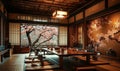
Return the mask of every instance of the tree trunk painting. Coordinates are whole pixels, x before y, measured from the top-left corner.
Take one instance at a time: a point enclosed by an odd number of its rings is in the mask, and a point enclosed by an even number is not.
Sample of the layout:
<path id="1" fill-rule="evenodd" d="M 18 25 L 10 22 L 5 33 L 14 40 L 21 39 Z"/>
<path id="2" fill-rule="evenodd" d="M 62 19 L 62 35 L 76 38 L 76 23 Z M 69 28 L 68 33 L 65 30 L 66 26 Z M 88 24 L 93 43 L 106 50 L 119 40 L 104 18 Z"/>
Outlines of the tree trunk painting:
<path id="1" fill-rule="evenodd" d="M 114 36 L 110 35 L 109 38 L 112 40 L 114 40 L 119 43 L 120 43 L 120 30 L 118 31 L 117 32 L 112 35 Z"/>
<path id="2" fill-rule="evenodd" d="M 42 27 L 35 29 L 37 28 L 33 25 L 29 25 L 25 24 L 21 26 L 22 28 L 23 29 L 21 33 L 25 33 L 28 41 L 28 43 L 30 50 L 30 55 L 32 51 L 33 52 L 35 49 L 36 48 L 43 44 L 44 43 L 50 41 L 52 38 L 53 40 L 53 37 L 58 35 L 57 30 L 55 27 L 52 27 L 52 28 L 48 26 L 40 26 Z M 31 37 L 31 35 L 33 32 L 39 36 L 36 36 L 34 40 L 35 41 L 31 40 L 31 38 L 33 36 L 35 35 L 32 35 Z"/>

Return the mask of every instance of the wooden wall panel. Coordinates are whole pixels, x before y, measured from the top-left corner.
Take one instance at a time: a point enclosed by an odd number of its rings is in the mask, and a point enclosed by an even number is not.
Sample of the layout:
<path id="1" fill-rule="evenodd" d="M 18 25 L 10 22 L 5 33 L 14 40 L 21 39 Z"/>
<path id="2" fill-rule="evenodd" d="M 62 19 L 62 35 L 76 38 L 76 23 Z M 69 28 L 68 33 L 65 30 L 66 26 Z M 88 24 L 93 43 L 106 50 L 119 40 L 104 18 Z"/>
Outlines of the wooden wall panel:
<path id="1" fill-rule="evenodd" d="M 21 48 L 20 45 L 14 45 L 13 52 L 14 54 L 21 53 L 28 53 L 30 49 L 28 48 L 30 47 L 25 47 Z"/>
<path id="2" fill-rule="evenodd" d="M 120 4 L 120 0 L 108 0 L 108 7 L 115 6 L 113 5 Z"/>
<path id="3" fill-rule="evenodd" d="M 73 23 L 74 21 L 74 16 L 69 19 L 69 23 Z"/>
<path id="4" fill-rule="evenodd" d="M 78 36 L 77 38 L 78 35 L 77 34 L 78 32 L 77 25 L 71 25 L 69 28 L 68 37 L 69 35 L 69 39 L 68 43 L 69 41 L 69 46 L 72 47 L 73 47 L 73 44 L 78 41 Z"/>
<path id="5" fill-rule="evenodd" d="M 3 3 L 0 1 L 0 10 L 3 14 L 4 8 Z"/>
<path id="6" fill-rule="evenodd" d="M 18 17 L 16 17 L 20 14 L 14 14 L 10 13 L 9 15 L 8 13 L 8 18 L 11 19 L 16 19 L 17 21 Z"/>
<path id="7" fill-rule="evenodd" d="M 68 24 L 68 20 L 67 19 L 63 19 L 59 22 L 63 24 Z"/>
<path id="8" fill-rule="evenodd" d="M 76 17 L 76 21 L 77 21 L 83 18 L 83 12 L 81 12 L 77 14 Z"/>
<path id="9" fill-rule="evenodd" d="M 85 10 L 85 15 L 86 17 L 96 13 L 100 11 L 105 9 L 105 2 L 103 1 L 99 3 Z"/>
<path id="10" fill-rule="evenodd" d="M 0 17 L 0 46 L 1 44 L 1 15 Z"/>

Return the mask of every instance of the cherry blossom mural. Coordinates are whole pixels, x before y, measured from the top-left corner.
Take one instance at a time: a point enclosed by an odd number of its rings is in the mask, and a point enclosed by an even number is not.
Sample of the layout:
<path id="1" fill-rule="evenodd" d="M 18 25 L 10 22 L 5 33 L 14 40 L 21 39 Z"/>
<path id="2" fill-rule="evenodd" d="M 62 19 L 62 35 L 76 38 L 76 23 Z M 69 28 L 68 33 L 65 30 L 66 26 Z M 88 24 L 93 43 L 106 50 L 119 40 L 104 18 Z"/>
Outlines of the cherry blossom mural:
<path id="1" fill-rule="evenodd" d="M 106 40 L 110 39 L 117 40 L 115 41 L 120 42 L 120 16 L 119 18 L 120 13 L 119 15 L 115 15 L 102 17 L 94 20 L 90 22 L 92 23 L 89 25 L 88 34 L 88 38 L 89 36 L 90 40 L 97 42 L 100 42 L 103 38 L 105 40 L 106 38 Z"/>
<path id="2" fill-rule="evenodd" d="M 100 17 L 89 22 L 91 23 L 88 25 L 88 36 L 90 40 L 90 41 L 95 42 L 93 43 L 100 45 L 98 46 L 102 48 L 103 47 L 113 48 L 114 50 L 114 48 L 119 46 L 120 40 L 120 12 L 116 12 L 118 13 L 111 14 L 106 16 Z M 118 51 L 117 49 L 116 51 Z"/>
<path id="3" fill-rule="evenodd" d="M 34 48 L 38 47 L 42 45 L 58 45 L 58 41 L 57 43 L 58 39 L 58 27 L 52 26 L 43 25 L 35 24 L 21 24 L 21 46 L 29 46 L 30 48 Z"/>

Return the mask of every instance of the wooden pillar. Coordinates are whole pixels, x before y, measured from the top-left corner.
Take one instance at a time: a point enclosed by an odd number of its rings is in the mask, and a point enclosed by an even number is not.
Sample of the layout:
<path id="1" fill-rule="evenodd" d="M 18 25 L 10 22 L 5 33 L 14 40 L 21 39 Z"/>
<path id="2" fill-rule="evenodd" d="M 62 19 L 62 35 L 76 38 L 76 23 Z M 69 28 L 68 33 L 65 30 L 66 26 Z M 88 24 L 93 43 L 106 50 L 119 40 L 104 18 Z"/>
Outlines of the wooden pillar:
<path id="1" fill-rule="evenodd" d="M 0 23 L 1 27 L 0 31 L 1 35 L 1 39 L 0 42 L 1 40 L 1 45 L 3 45 L 3 18 L 2 16 L 0 20 L 2 21 L 0 21 L 1 25 Z"/>
<path id="2" fill-rule="evenodd" d="M 87 33 L 87 27 L 85 14 L 85 9 L 83 12 L 83 19 L 84 19 L 82 31 L 83 33 L 83 48 L 85 49 L 87 46 L 87 38 L 88 40 Z"/>
<path id="3" fill-rule="evenodd" d="M 44 62 L 43 57 L 42 55 L 38 55 L 38 58 L 40 61 L 41 66 L 44 66 Z"/>
<path id="4" fill-rule="evenodd" d="M 105 8 L 108 9 L 108 0 L 105 0 Z"/>
<path id="5" fill-rule="evenodd" d="M 10 47 L 10 56 L 12 56 L 13 52 L 13 47 L 14 47 L 13 45 L 11 49 Z"/>
<path id="6" fill-rule="evenodd" d="M 2 61 L 2 56 L 0 54 L 0 64 Z"/>

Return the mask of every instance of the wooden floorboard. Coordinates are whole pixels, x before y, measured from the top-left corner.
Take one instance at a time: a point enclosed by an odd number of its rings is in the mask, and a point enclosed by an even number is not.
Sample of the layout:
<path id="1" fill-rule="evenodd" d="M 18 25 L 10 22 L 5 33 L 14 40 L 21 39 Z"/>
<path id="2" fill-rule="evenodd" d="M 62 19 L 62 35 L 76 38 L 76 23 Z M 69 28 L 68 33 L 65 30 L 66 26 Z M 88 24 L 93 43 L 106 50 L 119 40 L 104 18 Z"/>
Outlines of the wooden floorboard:
<path id="1" fill-rule="evenodd" d="M 0 63 L 0 71 L 27 71 L 25 69 L 27 69 L 25 68 L 26 67 L 25 64 L 27 64 L 25 63 L 25 58 L 26 58 L 26 56 L 28 56 L 28 54 L 13 54 L 11 57 L 5 59 L 5 61 L 3 63 Z M 56 69 L 56 68 L 58 68 L 59 66 L 57 66 L 57 65 L 53 66 L 53 68 L 55 67 L 55 69 L 53 69 L 50 66 L 44 66 L 48 68 L 51 68 L 50 70 L 42 70 L 42 71 L 63 71 L 64 70 Z M 44 67 L 42 67 L 44 69 Z M 57 66 L 57 67 L 56 67 Z"/>
<path id="2" fill-rule="evenodd" d="M 0 63 L 0 71 L 25 71 L 25 61 L 24 63 L 26 54 L 14 54 L 10 57 L 5 59 L 6 60 L 2 63 Z M 112 60 L 108 60 L 107 58 L 107 60 L 105 59 L 99 58 L 100 60 L 105 61 L 111 63 L 108 65 L 100 65 L 96 66 L 97 70 L 100 71 L 115 71 L 113 70 L 117 71 L 120 71 L 120 62 Z M 51 71 L 64 71 L 62 70 L 48 70 Z M 41 70 L 44 71 L 46 70 Z"/>
<path id="3" fill-rule="evenodd" d="M 5 59 L 4 63 L 0 63 L 0 71 L 24 71 L 24 61 L 25 55 L 23 54 L 15 54 L 10 57 Z"/>

